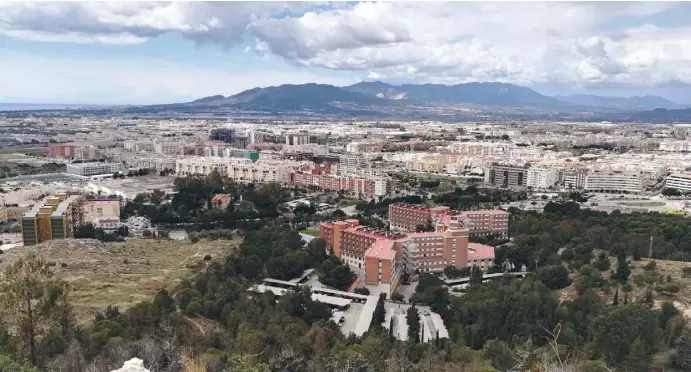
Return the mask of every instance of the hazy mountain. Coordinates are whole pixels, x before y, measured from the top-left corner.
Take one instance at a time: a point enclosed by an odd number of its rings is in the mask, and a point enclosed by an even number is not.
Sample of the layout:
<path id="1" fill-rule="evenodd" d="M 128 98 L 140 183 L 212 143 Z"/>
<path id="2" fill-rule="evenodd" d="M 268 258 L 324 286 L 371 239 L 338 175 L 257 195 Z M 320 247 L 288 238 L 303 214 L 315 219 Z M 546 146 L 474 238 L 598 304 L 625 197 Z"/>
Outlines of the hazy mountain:
<path id="1" fill-rule="evenodd" d="M 558 96 L 552 97 L 569 104 L 585 106 L 597 108 L 602 108 L 639 111 L 657 109 L 655 108 L 676 109 L 685 108 L 686 106 L 675 103 L 662 97 L 649 95 L 645 96 L 623 97 L 612 97 L 592 95 L 572 95 L 568 96 Z"/>
<path id="2" fill-rule="evenodd" d="M 499 83 L 470 83 L 453 85 L 431 84 L 416 85 L 410 84 L 396 86 L 377 81 L 375 82 L 363 82 L 344 87 L 343 89 L 368 95 L 391 100 L 404 100 L 440 104 L 468 104 L 515 107 L 529 106 L 546 108 L 566 106 L 562 101 L 541 94 L 531 89 L 511 84 Z"/>
<path id="3" fill-rule="evenodd" d="M 227 97 L 219 96 L 212 96 L 199 99 L 187 104 L 194 106 L 227 106 L 240 109 L 262 111 L 300 111 L 305 110 L 328 111 L 337 111 L 342 110 L 346 107 L 356 107 L 390 104 L 387 100 L 356 92 L 348 91 L 334 86 L 310 83 L 298 85 L 283 85 L 275 87 L 255 88 Z"/>
<path id="4" fill-rule="evenodd" d="M 639 112 L 630 116 L 630 119 L 640 122 L 660 123 L 691 122 L 691 108 L 671 110 L 660 108 L 649 111 Z"/>

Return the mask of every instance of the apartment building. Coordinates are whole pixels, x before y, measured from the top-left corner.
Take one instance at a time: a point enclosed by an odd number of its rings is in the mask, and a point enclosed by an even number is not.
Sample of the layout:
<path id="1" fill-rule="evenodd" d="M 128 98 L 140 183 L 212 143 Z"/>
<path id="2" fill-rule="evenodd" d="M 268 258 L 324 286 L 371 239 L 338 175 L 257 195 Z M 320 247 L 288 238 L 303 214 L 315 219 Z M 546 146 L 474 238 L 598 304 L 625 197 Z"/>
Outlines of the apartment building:
<path id="1" fill-rule="evenodd" d="M 509 219 L 510 213 L 502 210 L 474 210 L 472 211 L 464 211 L 456 213 L 455 216 L 466 220 L 465 225 L 468 228 L 471 235 L 488 235 L 492 234 L 504 237 L 508 237 Z M 440 223 L 445 223 L 445 220 Z"/>
<path id="2" fill-rule="evenodd" d="M 72 160 L 88 161 L 91 160 L 100 160 L 102 157 L 101 150 L 94 146 L 82 146 L 74 144 L 49 144 L 48 147 L 49 153 L 49 157 L 54 158 Z"/>
<path id="3" fill-rule="evenodd" d="M 527 184 L 527 168 L 523 166 L 512 165 L 492 164 L 489 168 L 485 175 L 485 183 L 491 186 L 502 188 L 525 187 Z"/>
<path id="4" fill-rule="evenodd" d="M 0 206 L 0 223 L 4 223 L 8 221 L 8 215 L 7 208 L 3 206 Z"/>
<path id="5" fill-rule="evenodd" d="M 112 163 L 92 162 L 90 163 L 76 163 L 68 164 L 66 168 L 66 172 L 72 174 L 83 176 L 103 175 L 112 174 L 120 171 L 124 168 L 121 163 Z"/>
<path id="6" fill-rule="evenodd" d="M 665 183 L 665 187 L 675 189 L 686 192 L 691 191 L 691 174 L 679 173 L 673 173 L 666 178 Z"/>
<path id="7" fill-rule="evenodd" d="M 418 226 L 422 226 L 426 227 L 431 221 L 431 213 L 428 206 L 404 203 L 395 203 L 390 205 L 389 206 L 389 215 L 390 229 L 392 230 L 405 231 L 416 231 Z"/>
<path id="8" fill-rule="evenodd" d="M 566 169 L 561 172 L 560 177 L 560 183 L 564 185 L 564 187 L 571 189 L 581 189 L 585 188 L 585 183 L 587 174 L 587 170 L 583 169 Z"/>
<path id="9" fill-rule="evenodd" d="M 421 225 L 426 225 L 431 222 L 437 231 L 444 230 L 450 224 L 453 219 L 458 218 L 464 220 L 464 225 L 469 231 L 470 235 L 484 235 L 495 234 L 504 237 L 508 237 L 509 213 L 502 210 L 481 210 L 453 212 L 447 207 L 442 206 L 431 208 L 421 205 L 415 205 L 403 203 L 397 203 L 389 206 L 389 222 L 391 230 L 400 231 L 416 231 L 417 227 Z"/>
<path id="10" fill-rule="evenodd" d="M 62 239 L 74 236 L 74 231 L 84 222 L 84 215 L 81 198 L 76 195 L 68 196 L 65 194 L 59 194 L 54 196 L 48 197 L 33 206 L 23 217 L 21 221 L 23 241 L 25 246 L 38 244 L 48 240 Z"/>
<path id="11" fill-rule="evenodd" d="M 384 144 L 377 142 L 351 142 L 346 145 L 346 152 L 351 153 L 372 153 L 381 152 Z"/>
<path id="12" fill-rule="evenodd" d="M 691 152 L 691 141 L 670 141 L 668 142 L 661 142 L 659 146 L 660 151 L 673 152 Z"/>
<path id="13" fill-rule="evenodd" d="M 591 170 L 586 177 L 585 189 L 590 191 L 617 192 L 639 193 L 643 191 L 645 184 L 643 174 L 640 170 L 625 171 L 623 170 Z"/>
<path id="14" fill-rule="evenodd" d="M 433 232 L 407 233 L 399 233 L 360 226 L 357 220 L 348 220 L 320 224 L 321 237 L 325 239 L 329 248 L 349 266 L 351 270 L 370 284 L 388 285 L 393 292 L 403 270 L 416 271 L 423 273 L 439 273 L 447 266 L 464 267 L 468 265 L 468 230 L 463 224 L 463 219 L 452 215 L 443 229 Z"/>
<path id="15" fill-rule="evenodd" d="M 553 188 L 559 181 L 559 172 L 557 169 L 548 167 L 532 167 L 528 169 L 527 175 L 526 186 L 530 187 L 534 189 L 541 189 L 541 190 Z"/>
<path id="16" fill-rule="evenodd" d="M 311 143 L 310 139 L 310 135 L 307 133 L 298 133 L 296 134 L 286 134 L 285 139 L 285 145 L 290 146 L 294 146 L 303 145 Z"/>
<path id="17" fill-rule="evenodd" d="M 391 184 L 390 180 L 386 177 L 382 176 L 357 176 L 324 174 L 313 174 L 300 171 L 287 174 L 283 181 L 286 184 L 307 187 L 316 187 L 323 190 L 338 191 L 346 191 L 369 196 L 380 196 L 387 195 L 390 190 Z"/>

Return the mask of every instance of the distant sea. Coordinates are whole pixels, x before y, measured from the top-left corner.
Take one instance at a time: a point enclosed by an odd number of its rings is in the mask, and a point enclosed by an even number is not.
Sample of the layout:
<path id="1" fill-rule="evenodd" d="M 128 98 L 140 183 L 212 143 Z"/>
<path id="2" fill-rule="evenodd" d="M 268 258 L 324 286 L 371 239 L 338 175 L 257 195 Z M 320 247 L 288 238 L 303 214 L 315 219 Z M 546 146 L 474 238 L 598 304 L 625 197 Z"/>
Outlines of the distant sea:
<path id="1" fill-rule="evenodd" d="M 42 104 L 20 103 L 0 103 L 0 111 L 16 111 L 39 110 L 52 110 L 75 109 L 91 107 L 99 107 L 99 105 L 77 104 Z"/>

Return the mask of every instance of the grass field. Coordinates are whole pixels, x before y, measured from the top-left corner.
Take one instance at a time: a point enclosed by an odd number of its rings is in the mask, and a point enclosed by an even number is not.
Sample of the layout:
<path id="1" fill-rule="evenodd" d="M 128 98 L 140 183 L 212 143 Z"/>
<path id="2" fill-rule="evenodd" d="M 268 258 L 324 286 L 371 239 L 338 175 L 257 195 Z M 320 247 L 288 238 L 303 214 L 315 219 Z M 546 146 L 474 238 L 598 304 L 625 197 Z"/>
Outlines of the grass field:
<path id="1" fill-rule="evenodd" d="M 303 230 L 299 232 L 302 234 L 303 234 L 315 237 L 319 237 L 319 230 Z"/>
<path id="2" fill-rule="evenodd" d="M 83 321 L 91 319 L 95 313 L 102 310 L 109 305 L 115 305 L 125 309 L 143 300 L 150 300 L 155 292 L 162 288 L 173 290 L 183 279 L 190 278 L 204 267 L 203 257 L 208 254 L 215 260 L 223 258 L 240 243 L 239 239 L 232 240 L 202 241 L 195 244 L 185 241 L 142 239 L 134 239 L 121 243 L 102 243 L 97 241 L 69 239 L 45 243 L 32 248 L 18 248 L 7 251 L 2 257 L 1 269 L 28 252 L 35 252 L 49 262 L 54 262 L 56 274 L 70 284 L 70 299 L 74 307 L 78 320 Z"/>
<path id="3" fill-rule="evenodd" d="M 664 206 L 667 204 L 665 202 L 651 201 L 633 201 L 629 202 L 619 202 L 618 204 L 626 206 L 637 207 L 659 207 Z"/>

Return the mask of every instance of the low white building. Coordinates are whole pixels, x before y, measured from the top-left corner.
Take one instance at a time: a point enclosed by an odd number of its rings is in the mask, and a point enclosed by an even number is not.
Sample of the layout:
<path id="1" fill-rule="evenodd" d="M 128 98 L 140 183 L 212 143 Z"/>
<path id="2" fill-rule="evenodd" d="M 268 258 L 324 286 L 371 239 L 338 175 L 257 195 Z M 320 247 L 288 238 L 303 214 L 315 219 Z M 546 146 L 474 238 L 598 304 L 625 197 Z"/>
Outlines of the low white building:
<path id="1" fill-rule="evenodd" d="M 83 176 L 103 175 L 108 174 L 112 174 L 120 171 L 124 168 L 121 163 L 108 163 L 95 162 L 91 163 L 78 163 L 68 164 L 66 168 L 66 172 L 72 174 Z"/>
<path id="2" fill-rule="evenodd" d="M 585 184 L 585 189 L 591 191 L 599 191 L 622 192 L 639 193 L 643 191 L 645 183 L 642 171 L 605 170 L 590 170 L 586 177 Z"/>
<path id="3" fill-rule="evenodd" d="M 668 176 L 665 181 L 665 187 L 672 188 L 683 191 L 691 191 L 691 174 L 675 173 Z"/>

